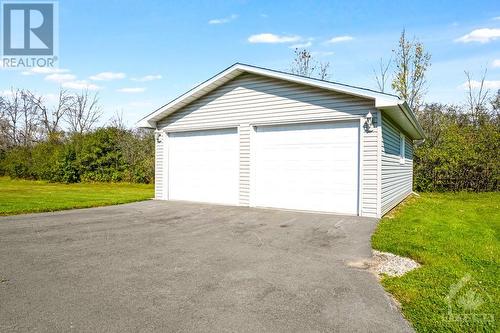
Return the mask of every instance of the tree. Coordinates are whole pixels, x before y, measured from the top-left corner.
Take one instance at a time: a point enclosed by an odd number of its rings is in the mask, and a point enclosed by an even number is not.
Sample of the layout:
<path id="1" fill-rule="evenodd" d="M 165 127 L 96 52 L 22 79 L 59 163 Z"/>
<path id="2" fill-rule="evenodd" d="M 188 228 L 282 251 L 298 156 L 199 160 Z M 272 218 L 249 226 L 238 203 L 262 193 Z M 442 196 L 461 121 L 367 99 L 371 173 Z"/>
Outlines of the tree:
<path id="1" fill-rule="evenodd" d="M 70 132 L 77 133 L 83 133 L 91 130 L 98 121 L 102 115 L 102 109 L 99 104 L 98 94 L 90 94 L 88 90 L 85 90 L 74 96 L 70 107 L 65 111 L 64 118 L 69 127 Z"/>
<path id="2" fill-rule="evenodd" d="M 18 145 L 20 142 L 18 133 L 19 123 L 21 120 L 21 114 L 19 105 L 20 103 L 20 90 L 16 90 L 12 88 L 9 95 L 3 99 L 2 106 L 2 112 L 5 123 L 4 135 L 6 138 L 7 144 L 9 147 Z"/>
<path id="3" fill-rule="evenodd" d="M 385 92 L 386 90 L 386 86 L 389 76 L 388 72 L 390 68 L 392 60 L 391 57 L 387 63 L 386 63 L 381 57 L 379 61 L 379 66 L 378 70 L 373 69 L 374 77 L 377 84 L 378 88 L 381 92 Z"/>
<path id="4" fill-rule="evenodd" d="M 431 57 L 429 53 L 425 51 L 423 44 L 414 38 L 410 40 L 407 39 L 405 30 L 403 30 L 400 37 L 397 49 L 393 50 L 394 56 L 395 71 L 392 83 L 392 87 L 400 97 L 406 100 L 411 109 L 418 112 L 423 102 L 423 98 L 426 92 L 426 73 L 430 65 L 430 61 Z"/>
<path id="5" fill-rule="evenodd" d="M 473 124 L 477 125 L 477 124 L 486 120 L 485 116 L 488 111 L 488 103 L 489 90 L 485 88 L 484 84 L 486 77 L 487 71 L 486 68 L 480 81 L 475 81 L 469 71 L 464 71 L 467 80 L 466 83 L 467 94 L 466 101 L 466 109 L 470 116 Z"/>
<path id="6" fill-rule="evenodd" d="M 20 90 L 20 101 L 21 125 L 19 133 L 21 142 L 24 146 L 30 146 L 35 142 L 39 140 L 39 124 L 37 114 L 37 105 L 33 101 L 31 97 L 32 93 L 27 90 Z"/>
<path id="7" fill-rule="evenodd" d="M 31 94 L 31 98 L 38 110 L 39 120 L 44 132 L 49 139 L 51 139 L 60 134 L 62 130 L 60 124 L 63 119 L 69 111 L 75 101 L 75 97 L 66 90 L 64 89 L 60 89 L 58 95 L 57 103 L 51 108 L 48 107 L 42 97 Z"/>
<path id="8" fill-rule="evenodd" d="M 123 110 L 119 111 L 115 111 L 115 113 L 109 120 L 109 127 L 111 127 L 119 129 L 123 131 L 125 131 L 127 128 L 126 122 L 124 121 L 123 116 Z"/>
<path id="9" fill-rule="evenodd" d="M 296 48 L 294 51 L 295 57 L 294 57 L 290 71 L 293 74 L 299 75 L 307 77 L 316 77 L 322 80 L 328 79 L 330 75 L 329 71 L 330 67 L 330 62 L 318 62 L 313 59 L 311 53 L 306 49 L 300 49 Z"/>

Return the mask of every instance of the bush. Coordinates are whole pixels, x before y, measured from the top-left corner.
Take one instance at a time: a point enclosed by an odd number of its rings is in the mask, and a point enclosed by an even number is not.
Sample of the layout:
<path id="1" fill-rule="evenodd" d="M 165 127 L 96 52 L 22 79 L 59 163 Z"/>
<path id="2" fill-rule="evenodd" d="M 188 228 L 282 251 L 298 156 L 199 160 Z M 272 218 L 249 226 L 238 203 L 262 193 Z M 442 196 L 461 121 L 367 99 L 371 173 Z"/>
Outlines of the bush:
<path id="1" fill-rule="evenodd" d="M 35 179 L 71 183 L 83 181 L 113 182 L 126 181 L 130 182 L 151 183 L 154 178 L 154 141 L 152 133 L 140 130 L 136 131 L 119 129 L 110 127 L 98 129 L 92 132 L 81 134 L 74 134 L 65 139 L 50 140 L 36 144 L 31 147 L 17 147 L 3 152 L 0 158 L 0 174 L 4 174 L 14 178 Z"/>
<path id="2" fill-rule="evenodd" d="M 435 104 L 427 106 L 419 116 L 428 137 L 424 144 L 415 148 L 414 186 L 417 191 L 499 191 L 500 149 L 500 128 L 497 114 L 483 114 L 482 121 L 474 121 L 457 108 Z"/>

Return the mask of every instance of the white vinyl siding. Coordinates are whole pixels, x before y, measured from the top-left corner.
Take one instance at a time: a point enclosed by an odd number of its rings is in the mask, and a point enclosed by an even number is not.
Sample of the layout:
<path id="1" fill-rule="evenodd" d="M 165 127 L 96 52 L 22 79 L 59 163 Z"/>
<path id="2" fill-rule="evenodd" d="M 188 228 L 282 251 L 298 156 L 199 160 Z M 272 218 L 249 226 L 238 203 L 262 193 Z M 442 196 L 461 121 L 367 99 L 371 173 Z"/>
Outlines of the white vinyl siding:
<path id="1" fill-rule="evenodd" d="M 165 175 L 166 169 L 164 168 L 165 144 L 166 135 L 162 134 L 157 141 L 155 137 L 155 199 L 164 199 L 164 195 L 163 186 L 165 182 Z"/>
<path id="2" fill-rule="evenodd" d="M 381 179 L 382 183 L 381 190 L 381 215 L 385 214 L 410 194 L 412 193 L 413 173 L 413 147 L 411 142 L 388 117 L 382 115 L 382 150 Z M 403 149 L 400 145 L 400 141 L 403 137 L 405 144 Z M 404 153 L 404 163 L 402 163 L 401 153 Z"/>
<path id="3" fill-rule="evenodd" d="M 239 204 L 243 206 L 248 206 L 250 203 L 250 189 L 251 157 L 250 150 L 251 152 L 250 142 L 252 127 L 248 124 L 244 124 L 239 126 L 239 144 L 240 142 L 239 155 L 240 166 L 239 173 Z"/>
<path id="4" fill-rule="evenodd" d="M 239 76 L 167 117 L 158 123 L 158 129 L 168 131 L 213 128 L 239 127 L 240 143 L 240 177 L 239 205 L 249 205 L 250 189 L 250 175 L 251 125 L 258 124 L 315 121 L 351 119 L 364 117 L 369 111 L 373 114 L 374 122 L 374 130 L 368 133 L 363 130 L 361 148 L 362 146 L 361 199 L 361 215 L 377 217 L 377 203 L 381 200 L 377 196 L 378 172 L 378 146 L 377 142 L 379 127 L 377 121 L 379 112 L 374 106 L 373 100 L 298 84 L 246 73 Z M 163 186 L 158 181 L 157 186 Z"/>

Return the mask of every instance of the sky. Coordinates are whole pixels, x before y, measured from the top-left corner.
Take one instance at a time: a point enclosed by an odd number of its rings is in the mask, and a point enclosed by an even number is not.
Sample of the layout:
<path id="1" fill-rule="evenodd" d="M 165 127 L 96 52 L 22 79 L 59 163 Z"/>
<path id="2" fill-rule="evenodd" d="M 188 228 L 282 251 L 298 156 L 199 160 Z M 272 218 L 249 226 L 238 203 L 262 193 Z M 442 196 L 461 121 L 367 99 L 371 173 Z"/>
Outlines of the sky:
<path id="1" fill-rule="evenodd" d="M 494 91 L 500 88 L 500 4 L 496 1 L 300 1 L 197 1 L 59 0 L 58 5 L 59 17 L 59 43 L 58 68 L 50 71 L 0 69 L 0 94 L 7 95 L 12 87 L 30 89 L 43 96 L 50 104 L 61 87 L 77 92 L 87 88 L 98 93 L 104 112 L 102 123 L 108 121 L 116 112 L 121 113 L 129 126 L 133 126 L 140 118 L 236 62 L 245 63 L 283 71 L 289 71 L 295 47 L 307 47 L 317 61 L 329 62 L 331 67 L 330 80 L 368 88 L 376 89 L 373 71 L 377 66 L 380 58 L 389 59 L 403 29 L 420 40 L 432 57 L 427 79 L 426 102 L 462 103 L 465 97 L 463 85 L 465 81 L 464 69 L 470 71 L 478 81 L 487 68 L 487 87 Z"/>

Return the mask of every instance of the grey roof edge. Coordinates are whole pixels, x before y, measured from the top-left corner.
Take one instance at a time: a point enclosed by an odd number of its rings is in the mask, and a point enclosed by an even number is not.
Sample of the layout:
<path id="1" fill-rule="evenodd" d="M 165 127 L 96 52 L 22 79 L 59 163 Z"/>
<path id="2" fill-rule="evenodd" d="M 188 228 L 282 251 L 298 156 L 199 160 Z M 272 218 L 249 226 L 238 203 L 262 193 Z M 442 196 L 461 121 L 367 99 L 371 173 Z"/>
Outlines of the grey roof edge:
<path id="1" fill-rule="evenodd" d="M 236 76 L 244 72 L 271 77 L 284 80 L 348 94 L 375 100 L 375 107 L 380 108 L 396 107 L 401 110 L 412 125 L 423 138 L 425 138 L 423 130 L 417 120 L 415 115 L 406 102 L 395 95 L 376 91 L 371 89 L 308 77 L 265 68 L 238 62 L 228 67 L 184 93 L 145 116 L 138 121 L 137 125 L 141 127 L 156 128 L 156 121 L 152 118 L 165 117 L 171 113 L 167 111 L 172 110 L 176 111 L 175 107 L 187 99 L 192 98 L 197 99 L 217 88 L 217 81 L 222 82 L 220 85 L 225 84 L 224 78 L 233 74 L 236 72 Z M 210 89 L 210 85 L 216 86 Z M 209 88 L 208 92 L 203 90 Z"/>

